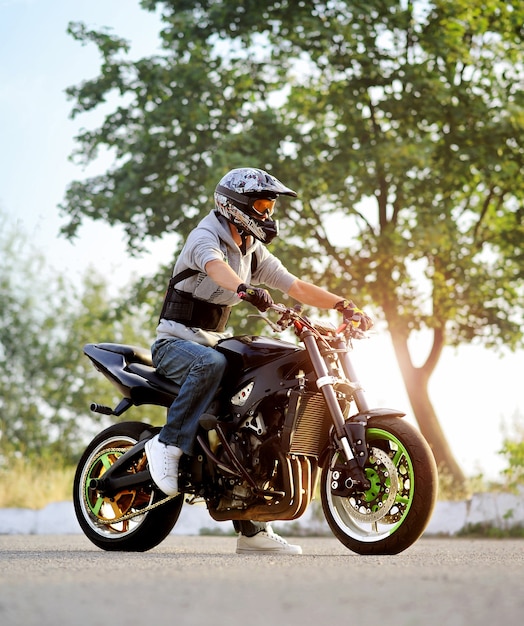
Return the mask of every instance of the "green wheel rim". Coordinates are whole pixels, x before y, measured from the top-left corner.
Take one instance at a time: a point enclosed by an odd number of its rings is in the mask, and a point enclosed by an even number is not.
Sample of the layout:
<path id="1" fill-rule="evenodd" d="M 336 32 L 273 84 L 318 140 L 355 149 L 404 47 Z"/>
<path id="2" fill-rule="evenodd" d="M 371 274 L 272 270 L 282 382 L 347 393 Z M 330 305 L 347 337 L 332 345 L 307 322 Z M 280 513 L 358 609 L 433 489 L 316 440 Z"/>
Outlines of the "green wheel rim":
<path id="1" fill-rule="evenodd" d="M 103 451 L 98 457 L 94 459 L 85 480 L 84 487 L 85 502 L 92 514 L 96 517 L 100 517 L 102 507 L 107 500 L 103 497 L 99 495 L 95 498 L 92 497 L 89 486 L 92 478 L 100 478 L 114 463 L 123 453 L 119 451 Z"/>
<path id="2" fill-rule="evenodd" d="M 335 496 L 327 486 L 327 495 L 334 522 L 348 536 L 362 543 L 374 543 L 394 534 L 405 521 L 413 502 L 415 485 L 414 480 L 415 475 L 413 463 L 408 451 L 399 438 L 387 430 L 377 427 L 370 427 L 366 433 L 370 451 L 369 459 L 364 471 L 371 484 L 367 491 L 353 494 L 348 497 Z"/>
<path id="3" fill-rule="evenodd" d="M 378 428 L 370 428 L 367 433 L 367 439 L 373 447 L 373 440 L 386 441 L 397 450 L 390 450 L 393 454 L 391 459 L 397 471 L 397 475 L 399 483 L 394 506 L 399 508 L 399 514 L 394 516 L 399 518 L 396 524 L 392 527 L 391 532 L 394 532 L 402 522 L 410 510 L 414 497 L 415 488 L 413 463 L 410 456 L 401 441 L 389 432 Z M 364 495 L 365 498 L 374 497 L 373 489 L 374 485 L 372 480 L 372 486 Z M 365 473 L 375 474 L 375 469 L 369 468 Z"/>

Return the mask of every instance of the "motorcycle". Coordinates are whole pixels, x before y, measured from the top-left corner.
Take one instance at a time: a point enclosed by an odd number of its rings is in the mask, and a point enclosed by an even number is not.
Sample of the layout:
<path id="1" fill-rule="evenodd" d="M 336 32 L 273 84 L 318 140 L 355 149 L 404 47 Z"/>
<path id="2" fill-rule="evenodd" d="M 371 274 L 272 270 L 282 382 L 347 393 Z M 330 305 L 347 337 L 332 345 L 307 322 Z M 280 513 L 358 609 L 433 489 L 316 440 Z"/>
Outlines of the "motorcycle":
<path id="1" fill-rule="evenodd" d="M 95 545 L 104 550 L 147 551 L 162 542 L 175 526 L 184 504 L 204 503 L 213 520 L 295 520 L 304 514 L 319 489 L 322 511 L 334 536 L 352 552 L 371 555 L 400 553 L 420 538 L 433 512 L 438 484 L 436 464 L 428 444 L 416 428 L 400 418 L 406 414 L 394 409 L 369 407 L 350 356 L 354 341 L 367 335 L 350 323 L 337 327 L 308 319 L 299 309 L 277 304 L 270 307 L 277 320 L 261 316 L 277 334 L 289 329 L 300 339 L 298 343 L 279 338 L 245 335 L 222 339 L 215 348 L 227 357 L 228 371 L 216 400 L 199 420 L 195 455 L 181 457 L 179 480 L 180 494 L 168 497 L 152 482 L 144 449 L 145 443 L 161 429 L 135 420 L 115 423 L 98 434 L 86 448 L 76 469 L 73 491 L 75 513 L 83 532 Z M 150 351 L 134 346 L 110 343 L 91 343 L 84 346 L 84 352 L 98 370 L 118 389 L 123 399 L 113 408 L 93 403 L 90 409 L 101 414 L 120 416 L 133 406 L 148 404 L 169 407 L 180 389 L 176 384 L 157 373 L 152 364 Z"/>

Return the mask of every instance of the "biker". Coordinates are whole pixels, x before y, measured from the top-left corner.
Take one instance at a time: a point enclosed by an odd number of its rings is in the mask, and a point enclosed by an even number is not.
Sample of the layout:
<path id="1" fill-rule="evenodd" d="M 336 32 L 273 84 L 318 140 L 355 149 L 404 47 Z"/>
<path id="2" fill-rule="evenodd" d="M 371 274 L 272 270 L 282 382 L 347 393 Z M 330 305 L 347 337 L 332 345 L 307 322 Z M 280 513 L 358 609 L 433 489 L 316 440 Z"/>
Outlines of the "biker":
<path id="1" fill-rule="evenodd" d="M 270 288 L 277 289 L 303 304 L 341 311 L 345 319 L 365 330 L 372 327 L 372 320 L 350 301 L 296 277 L 265 247 L 278 233 L 278 222 L 272 220 L 276 199 L 281 195 L 297 197 L 296 193 L 267 172 L 256 168 L 237 168 L 228 172 L 215 187 L 215 207 L 190 234 L 176 262 L 160 316 L 156 339 L 152 346 L 152 358 L 157 371 L 180 385 L 180 392 L 168 410 L 166 423 L 157 435 L 147 442 L 145 449 L 153 482 L 168 495 L 177 495 L 178 491 L 178 469 L 181 456 L 193 454 L 199 419 L 213 401 L 226 369 L 226 357 L 212 347 L 224 336 L 231 307 L 245 298 L 262 312 L 274 303 L 268 291 L 255 285 L 263 284 Z M 302 547 L 290 544 L 274 532 L 268 523 L 234 520 L 234 526 L 238 535 L 236 553 L 302 554 Z"/>

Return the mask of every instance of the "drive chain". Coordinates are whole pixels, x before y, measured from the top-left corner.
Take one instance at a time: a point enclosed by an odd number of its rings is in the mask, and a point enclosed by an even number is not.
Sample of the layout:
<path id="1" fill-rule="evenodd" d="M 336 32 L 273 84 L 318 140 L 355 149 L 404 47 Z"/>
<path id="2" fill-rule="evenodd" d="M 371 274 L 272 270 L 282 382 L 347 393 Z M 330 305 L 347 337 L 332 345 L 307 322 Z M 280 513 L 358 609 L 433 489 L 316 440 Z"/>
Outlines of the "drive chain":
<path id="1" fill-rule="evenodd" d="M 114 519 L 110 519 L 106 520 L 102 519 L 97 516 L 98 523 L 105 525 L 111 525 L 123 522 L 138 516 L 143 515 L 163 505 L 169 501 L 179 496 L 179 494 L 172 496 L 168 496 L 157 502 L 149 505 L 139 510 L 126 514 Z M 100 451 L 98 455 L 92 459 L 91 466 L 93 466 L 99 459 L 108 454 L 115 453 L 119 453 L 123 454 L 131 448 L 125 447 L 123 448 L 106 448 Z M 92 509 L 87 501 L 86 492 L 84 488 L 84 501 L 87 506 L 88 510 Z"/>

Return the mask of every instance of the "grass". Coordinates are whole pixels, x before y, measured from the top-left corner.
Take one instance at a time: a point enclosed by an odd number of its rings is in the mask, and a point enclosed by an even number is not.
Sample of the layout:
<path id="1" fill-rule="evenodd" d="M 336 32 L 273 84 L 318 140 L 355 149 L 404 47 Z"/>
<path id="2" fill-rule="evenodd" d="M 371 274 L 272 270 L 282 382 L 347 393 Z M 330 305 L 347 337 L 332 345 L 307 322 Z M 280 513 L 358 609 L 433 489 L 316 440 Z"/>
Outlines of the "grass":
<path id="1" fill-rule="evenodd" d="M 38 460 L 30 463 L 22 459 L 11 461 L 8 466 L 0 468 L 0 508 L 20 508 L 38 510 L 52 503 L 72 500 L 72 489 L 75 467 L 62 467 L 50 466 L 53 461 Z M 498 539 L 503 538 L 524 538 L 524 527 L 508 525 L 501 528 L 485 523 L 466 526 L 457 536 L 462 537 L 477 537 Z M 501 486 L 487 483 L 479 477 L 468 480 L 468 487 L 472 492 L 501 491 Z M 439 500 L 458 500 L 458 493 L 453 489 L 451 484 L 444 479 L 439 490 Z M 217 534 L 213 529 L 203 529 L 202 534 Z"/>
<path id="2" fill-rule="evenodd" d="M 518 539 L 524 539 L 524 526 L 520 525 L 499 527 L 490 523 L 478 523 L 476 524 L 468 524 L 461 530 L 457 534 L 458 537 L 476 538 L 499 539 L 509 538 Z"/>
<path id="3" fill-rule="evenodd" d="M 10 460 L 9 466 L 0 468 L 0 508 L 15 508 L 40 509 L 51 503 L 67 500 L 72 500 L 72 487 L 75 469 L 74 467 L 49 467 L 51 461 L 34 461 L 30 463 L 23 459 Z"/>
<path id="4" fill-rule="evenodd" d="M 481 474 L 474 476 L 468 477 L 465 484 L 458 487 L 450 476 L 444 472 L 439 472 L 438 500 L 445 501 L 458 501 L 471 498 L 473 494 L 492 492 L 508 491 L 507 487 L 501 482 L 493 481 L 489 481 Z"/>
<path id="5" fill-rule="evenodd" d="M 9 465 L 0 469 L 0 508 L 17 508 L 40 509 L 51 503 L 67 500 L 72 500 L 72 487 L 75 470 L 73 466 L 69 467 L 51 466 L 51 461 L 41 460 L 29 462 L 24 459 L 16 459 L 10 461 Z M 439 500 L 459 500 L 466 496 L 464 492 L 455 490 L 449 480 L 441 475 L 438 496 Z M 474 492 L 496 491 L 501 490 L 500 485 L 488 484 L 479 476 L 468 480 L 468 495 Z"/>
<path id="6" fill-rule="evenodd" d="M 75 470 L 74 466 L 67 467 L 53 466 L 51 460 L 40 460 L 28 462 L 24 459 L 10 460 L 9 465 L 0 468 L 0 508 L 17 508 L 40 509 L 51 503 L 67 500 L 72 500 L 72 487 Z M 481 475 L 468 479 L 467 494 L 462 491 L 457 491 L 446 477 L 440 476 L 438 500 L 459 500 L 469 496 L 473 493 L 488 492 L 499 492 L 505 490 L 501 484 L 487 483 Z"/>

